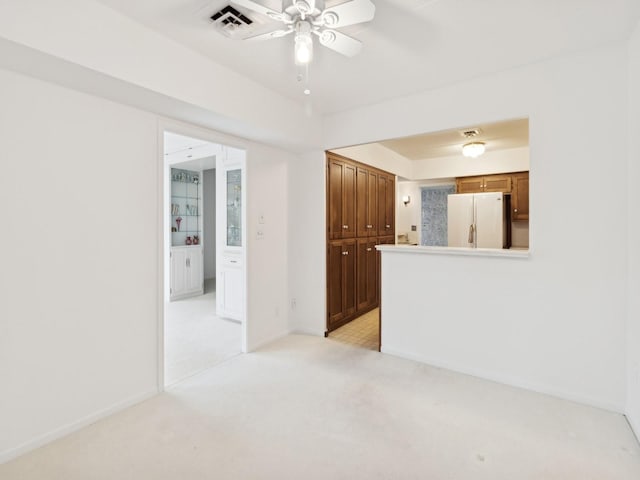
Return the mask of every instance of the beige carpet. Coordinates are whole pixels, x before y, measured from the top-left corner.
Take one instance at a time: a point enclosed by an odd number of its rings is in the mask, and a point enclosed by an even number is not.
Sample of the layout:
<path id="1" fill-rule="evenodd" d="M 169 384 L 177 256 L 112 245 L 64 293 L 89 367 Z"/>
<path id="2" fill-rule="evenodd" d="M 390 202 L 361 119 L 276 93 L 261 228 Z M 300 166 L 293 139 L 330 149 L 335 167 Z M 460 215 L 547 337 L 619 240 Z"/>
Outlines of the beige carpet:
<path id="1" fill-rule="evenodd" d="M 0 479 L 24 480 L 59 479 L 69 480 L 262 479 L 379 479 L 602 480 L 640 479 L 640 450 L 624 418 L 620 415 L 497 384 L 319 338 L 293 335 L 285 338 L 256 353 L 239 355 L 175 385 L 167 392 L 0 467 Z"/>

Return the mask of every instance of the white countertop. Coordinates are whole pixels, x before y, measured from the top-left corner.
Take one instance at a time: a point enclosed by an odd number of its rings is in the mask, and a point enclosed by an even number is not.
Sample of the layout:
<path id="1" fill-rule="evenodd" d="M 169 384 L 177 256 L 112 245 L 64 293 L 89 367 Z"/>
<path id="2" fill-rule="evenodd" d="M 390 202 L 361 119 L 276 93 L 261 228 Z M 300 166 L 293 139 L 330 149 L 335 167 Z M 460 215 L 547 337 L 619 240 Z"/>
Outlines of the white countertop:
<path id="1" fill-rule="evenodd" d="M 475 248 L 453 247 L 419 246 L 409 245 L 376 245 L 376 249 L 382 252 L 439 255 L 459 255 L 519 258 L 529 258 L 529 250 L 516 248 L 508 249 L 497 249 Z"/>

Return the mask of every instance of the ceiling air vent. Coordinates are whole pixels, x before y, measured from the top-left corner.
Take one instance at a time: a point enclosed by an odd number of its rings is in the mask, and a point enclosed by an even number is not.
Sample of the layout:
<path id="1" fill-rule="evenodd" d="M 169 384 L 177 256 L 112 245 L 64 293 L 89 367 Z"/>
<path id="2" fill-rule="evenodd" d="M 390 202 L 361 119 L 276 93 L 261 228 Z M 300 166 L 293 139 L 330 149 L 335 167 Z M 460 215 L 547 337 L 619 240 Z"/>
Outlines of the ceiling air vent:
<path id="1" fill-rule="evenodd" d="M 470 129 L 463 131 L 460 132 L 461 135 L 466 138 L 471 138 L 476 136 L 480 134 L 481 132 L 482 131 L 478 128 L 474 128 L 476 129 Z"/>
<path id="2" fill-rule="evenodd" d="M 253 23 L 253 20 L 244 15 L 230 5 L 228 5 L 210 17 L 213 22 L 220 31 L 227 36 L 232 37 L 243 32 L 246 34 L 245 29 Z"/>

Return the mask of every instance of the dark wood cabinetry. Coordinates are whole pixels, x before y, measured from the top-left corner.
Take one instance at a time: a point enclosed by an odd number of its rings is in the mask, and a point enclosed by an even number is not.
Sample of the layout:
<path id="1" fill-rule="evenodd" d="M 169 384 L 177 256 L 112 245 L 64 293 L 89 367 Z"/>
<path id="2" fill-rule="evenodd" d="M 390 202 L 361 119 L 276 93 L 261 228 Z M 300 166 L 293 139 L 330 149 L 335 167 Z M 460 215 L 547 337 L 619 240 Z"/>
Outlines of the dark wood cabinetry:
<path id="1" fill-rule="evenodd" d="M 328 239 L 353 238 L 356 236 L 356 167 L 340 161 L 329 159 L 328 163 L 327 182 Z"/>
<path id="2" fill-rule="evenodd" d="M 378 200 L 377 192 L 378 184 L 378 173 L 359 167 L 356 171 L 356 222 L 357 226 L 356 233 L 358 237 L 369 237 L 377 235 L 377 222 Z"/>
<path id="3" fill-rule="evenodd" d="M 327 276 L 328 280 L 327 301 L 328 329 L 335 328 L 345 323 L 356 311 L 356 239 L 330 241 L 327 250 Z"/>
<path id="4" fill-rule="evenodd" d="M 387 175 L 380 175 L 378 181 L 378 188 L 377 192 L 378 198 L 378 217 L 377 221 L 378 225 L 377 235 L 380 236 L 394 235 L 395 229 L 395 177 L 391 177 Z"/>
<path id="5" fill-rule="evenodd" d="M 512 209 L 512 221 L 529 221 L 529 172 L 524 172 L 513 175 L 513 187 L 511 207 Z"/>
<path id="6" fill-rule="evenodd" d="M 395 176 L 389 173 L 331 153 L 327 154 L 327 331 L 331 331 L 360 315 L 378 306 L 380 278 L 379 271 L 380 256 L 374 246 L 380 243 L 395 243 Z"/>
<path id="7" fill-rule="evenodd" d="M 512 176 L 509 174 L 500 174 L 496 175 L 491 175 L 467 177 L 456 178 L 456 187 L 457 193 L 468 193 L 491 192 L 501 192 L 510 193 L 512 189 Z"/>

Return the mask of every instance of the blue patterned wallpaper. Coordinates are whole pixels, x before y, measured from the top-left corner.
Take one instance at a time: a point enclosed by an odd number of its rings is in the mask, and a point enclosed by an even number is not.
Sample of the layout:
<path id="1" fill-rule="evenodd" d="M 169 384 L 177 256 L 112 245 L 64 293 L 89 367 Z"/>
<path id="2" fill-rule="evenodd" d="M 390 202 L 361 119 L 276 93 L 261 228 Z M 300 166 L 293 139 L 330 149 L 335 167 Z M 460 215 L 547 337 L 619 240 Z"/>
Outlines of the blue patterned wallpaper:
<path id="1" fill-rule="evenodd" d="M 447 196 L 455 192 L 455 185 L 443 185 L 445 186 L 421 187 L 421 245 L 428 246 L 447 246 L 448 242 L 447 223 Z"/>

